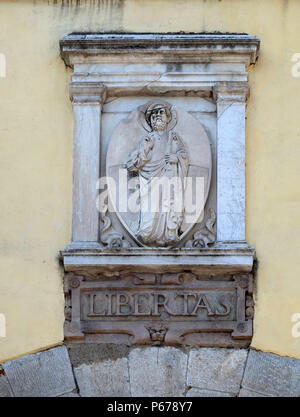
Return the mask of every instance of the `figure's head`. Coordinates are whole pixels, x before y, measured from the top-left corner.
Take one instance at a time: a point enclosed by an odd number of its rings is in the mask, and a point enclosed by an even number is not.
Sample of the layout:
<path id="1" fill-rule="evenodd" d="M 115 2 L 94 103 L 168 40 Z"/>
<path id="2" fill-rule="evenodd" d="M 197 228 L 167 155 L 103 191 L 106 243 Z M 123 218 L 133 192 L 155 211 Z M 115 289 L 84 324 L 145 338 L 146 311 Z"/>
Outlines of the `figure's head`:
<path id="1" fill-rule="evenodd" d="M 171 113 L 169 108 L 165 104 L 161 103 L 157 103 L 149 106 L 146 113 L 146 119 L 148 123 L 152 128 L 154 130 L 162 131 L 166 129 L 169 122 L 170 122 L 171 118 Z"/>

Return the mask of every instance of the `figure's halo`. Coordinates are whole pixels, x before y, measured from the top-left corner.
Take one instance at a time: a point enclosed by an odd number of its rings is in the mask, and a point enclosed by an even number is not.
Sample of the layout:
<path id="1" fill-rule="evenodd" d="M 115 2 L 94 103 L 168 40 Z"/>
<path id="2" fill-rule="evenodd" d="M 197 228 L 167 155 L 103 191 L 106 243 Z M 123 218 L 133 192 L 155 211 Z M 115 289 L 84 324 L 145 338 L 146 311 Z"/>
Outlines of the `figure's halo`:
<path id="1" fill-rule="evenodd" d="M 171 130 L 172 129 L 176 126 L 177 122 L 177 112 L 175 107 L 166 101 L 160 100 L 157 101 L 150 101 L 146 103 L 138 108 L 139 112 L 139 120 L 143 127 L 147 132 L 151 132 L 152 130 L 151 126 L 148 123 L 146 119 L 146 114 L 149 107 L 152 107 L 160 104 L 168 108 L 171 114 L 171 119 L 167 126 L 167 131 Z"/>

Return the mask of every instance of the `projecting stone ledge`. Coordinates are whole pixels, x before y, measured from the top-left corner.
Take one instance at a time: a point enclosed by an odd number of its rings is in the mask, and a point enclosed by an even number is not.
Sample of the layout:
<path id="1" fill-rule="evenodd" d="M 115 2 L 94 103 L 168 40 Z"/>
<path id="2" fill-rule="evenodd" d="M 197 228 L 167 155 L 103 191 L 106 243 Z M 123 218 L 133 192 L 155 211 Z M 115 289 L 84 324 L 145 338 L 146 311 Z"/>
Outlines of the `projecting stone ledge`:
<path id="1" fill-rule="evenodd" d="M 199 274 L 204 273 L 215 275 L 216 274 L 241 272 L 251 272 L 255 256 L 255 250 L 247 244 L 243 242 L 239 243 L 232 243 L 216 245 L 214 248 L 198 249 L 191 249 L 185 248 L 169 250 L 162 248 L 154 248 L 150 249 L 140 248 L 133 248 L 119 250 L 95 249 L 93 241 L 89 248 L 89 242 L 79 242 L 68 246 L 61 254 L 66 272 L 76 272 L 81 271 L 102 273 L 127 272 L 148 272 L 152 273 L 159 272 L 179 272 L 186 270 Z"/>
<path id="2" fill-rule="evenodd" d="M 72 66 L 77 63 L 84 63 L 88 60 L 94 62 L 98 62 L 103 55 L 110 58 L 121 59 L 124 55 L 133 62 L 143 59 L 151 62 L 154 56 L 158 56 L 164 62 L 168 62 L 168 58 L 175 62 L 190 62 L 191 58 L 199 62 L 207 62 L 208 58 L 217 62 L 235 58 L 245 62 L 249 65 L 255 63 L 258 56 L 260 41 L 258 37 L 245 34 L 203 34 L 199 33 L 189 34 L 174 33 L 170 34 L 160 33 L 144 33 L 110 34 L 104 33 L 78 34 L 74 33 L 66 36 L 60 41 L 60 45 L 61 55 L 67 65 Z"/>

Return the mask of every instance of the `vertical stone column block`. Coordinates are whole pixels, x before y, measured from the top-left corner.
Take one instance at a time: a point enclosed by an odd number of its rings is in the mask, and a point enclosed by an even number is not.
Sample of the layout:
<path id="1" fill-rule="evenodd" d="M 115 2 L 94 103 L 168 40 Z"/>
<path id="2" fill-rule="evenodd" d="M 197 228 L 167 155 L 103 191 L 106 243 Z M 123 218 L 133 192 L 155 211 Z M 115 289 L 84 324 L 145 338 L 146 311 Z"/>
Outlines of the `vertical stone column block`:
<path id="1" fill-rule="evenodd" d="M 96 247 L 100 245 L 98 243 L 99 225 L 99 214 L 96 206 L 97 190 L 97 182 L 99 178 L 100 168 L 100 137 L 102 105 L 105 98 L 105 87 L 101 84 L 97 82 L 72 82 L 70 85 L 70 93 L 73 105 L 74 119 L 73 163 L 73 204 L 72 227 L 72 238 L 73 246 L 77 242 L 93 242 L 92 246 Z"/>
<path id="2" fill-rule="evenodd" d="M 214 89 L 214 94 L 217 104 L 217 220 L 217 241 L 245 241 L 245 115 L 246 101 L 249 91 L 248 83 L 225 82 L 227 83 L 217 83 Z"/>

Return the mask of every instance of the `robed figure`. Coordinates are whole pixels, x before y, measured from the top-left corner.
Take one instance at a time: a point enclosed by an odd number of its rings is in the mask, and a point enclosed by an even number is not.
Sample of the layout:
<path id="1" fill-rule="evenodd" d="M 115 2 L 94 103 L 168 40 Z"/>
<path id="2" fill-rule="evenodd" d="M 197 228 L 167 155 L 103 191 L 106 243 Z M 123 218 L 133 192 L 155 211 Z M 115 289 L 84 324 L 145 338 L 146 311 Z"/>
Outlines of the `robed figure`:
<path id="1" fill-rule="evenodd" d="M 132 152 L 127 163 L 127 170 L 138 173 L 140 192 L 140 217 L 137 238 L 146 245 L 153 245 L 166 246 L 174 244 L 179 239 L 184 215 L 184 193 L 189 163 L 188 155 L 185 145 L 177 133 L 171 127 L 172 111 L 166 103 L 152 103 L 145 112 L 145 120 L 150 128 L 149 132 L 142 138 L 136 150 Z"/>

